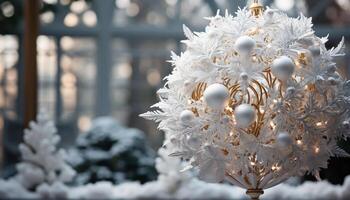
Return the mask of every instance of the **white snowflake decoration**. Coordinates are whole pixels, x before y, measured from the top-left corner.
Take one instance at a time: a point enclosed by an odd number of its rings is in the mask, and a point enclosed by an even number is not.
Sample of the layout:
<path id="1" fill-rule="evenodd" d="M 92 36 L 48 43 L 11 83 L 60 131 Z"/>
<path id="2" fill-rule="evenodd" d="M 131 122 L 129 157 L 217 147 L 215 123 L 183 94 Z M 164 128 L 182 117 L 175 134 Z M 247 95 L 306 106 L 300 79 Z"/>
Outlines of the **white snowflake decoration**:
<path id="1" fill-rule="evenodd" d="M 208 18 L 210 24 L 205 28 L 205 32 L 193 33 L 184 25 L 184 33 L 188 39 L 184 41 L 188 49 L 179 56 L 172 53 L 172 64 L 176 67 L 168 77 L 164 88 L 158 91 L 160 102 L 152 106 L 160 109 L 140 115 L 143 117 L 159 122 L 159 128 L 167 134 L 174 145 L 171 156 L 178 156 L 188 161 L 189 167 L 199 168 L 199 178 L 209 182 L 220 182 L 225 179 L 234 184 L 249 190 L 262 190 L 278 184 L 290 177 L 308 172 L 317 176 L 319 168 L 326 168 L 330 156 L 348 154 L 337 146 L 337 139 L 349 137 L 350 81 L 346 81 L 339 72 L 333 58 L 343 55 L 344 43 L 343 39 L 338 47 L 327 50 L 325 46 L 328 38 L 319 38 L 313 32 L 311 19 L 306 17 L 290 18 L 284 13 L 268 8 L 264 13 L 246 9 L 238 10 L 235 17 L 227 13 L 223 16 L 218 15 Z"/>

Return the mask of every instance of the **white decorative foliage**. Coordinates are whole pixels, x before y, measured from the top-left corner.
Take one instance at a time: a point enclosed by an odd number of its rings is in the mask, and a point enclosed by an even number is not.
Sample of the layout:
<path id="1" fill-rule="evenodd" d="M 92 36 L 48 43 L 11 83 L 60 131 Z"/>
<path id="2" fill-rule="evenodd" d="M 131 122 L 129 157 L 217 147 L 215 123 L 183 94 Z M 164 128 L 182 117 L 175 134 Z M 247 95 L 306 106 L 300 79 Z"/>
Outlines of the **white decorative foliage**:
<path id="1" fill-rule="evenodd" d="M 277 185 L 292 176 L 298 176 L 308 172 L 317 175 L 320 168 L 325 168 L 330 157 L 337 154 L 348 155 L 345 151 L 340 151 L 336 144 L 337 139 L 349 137 L 350 131 L 350 111 L 350 84 L 336 67 L 334 57 L 343 55 L 344 40 L 337 47 L 327 51 L 325 44 L 328 38 L 319 38 L 314 34 L 311 19 L 302 15 L 297 18 L 290 18 L 280 11 L 268 9 L 259 17 L 252 16 L 248 9 L 239 9 L 234 17 L 227 13 L 223 16 L 217 15 L 206 19 L 210 21 L 204 32 L 193 33 L 184 25 L 184 30 L 187 40 L 183 41 L 187 46 L 187 50 L 179 55 L 172 54 L 173 72 L 166 77 L 167 83 L 158 93 L 161 102 L 154 105 L 158 110 L 140 116 L 159 122 L 159 129 L 164 130 L 172 145 L 169 155 L 176 156 L 188 161 L 186 169 L 191 168 L 199 169 L 199 178 L 209 182 L 220 182 L 224 178 L 232 183 L 244 188 L 259 188 L 264 189 Z M 194 115 L 187 115 L 186 121 L 192 123 L 183 123 L 184 115 L 180 116 L 190 110 Z"/>

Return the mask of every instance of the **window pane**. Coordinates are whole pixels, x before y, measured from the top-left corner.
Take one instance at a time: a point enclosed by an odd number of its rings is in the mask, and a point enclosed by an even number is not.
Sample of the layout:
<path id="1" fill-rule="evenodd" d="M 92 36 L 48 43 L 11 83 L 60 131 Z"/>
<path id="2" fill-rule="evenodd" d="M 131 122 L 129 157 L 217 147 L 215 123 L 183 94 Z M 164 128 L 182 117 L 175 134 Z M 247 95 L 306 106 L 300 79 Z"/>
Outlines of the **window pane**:
<path id="1" fill-rule="evenodd" d="M 95 40 L 91 38 L 76 38 L 65 36 L 59 41 L 62 49 L 62 55 L 60 60 L 62 73 L 60 81 L 61 85 L 60 87 L 62 99 L 62 111 L 61 120 L 65 121 L 70 120 L 77 120 L 79 129 L 83 131 L 89 128 L 89 120 L 94 116 L 96 80 L 96 49 Z"/>
<path id="2" fill-rule="evenodd" d="M 126 125 L 139 128 L 150 134 L 148 135 L 151 139 L 151 143 L 158 145 L 161 143 L 161 139 L 160 135 L 152 134 L 157 132 L 155 124 L 145 120 L 137 116 L 152 104 L 156 102 L 157 98 L 155 94 L 157 90 L 164 84 L 163 78 L 170 73 L 172 69 L 167 61 L 170 59 L 170 50 L 177 51 L 177 45 L 176 41 L 172 40 L 159 41 L 155 40 L 144 40 L 140 41 L 119 39 L 115 39 L 113 43 L 113 54 L 115 55 L 113 67 L 113 74 L 111 86 L 111 91 L 113 100 L 112 104 L 113 115 L 124 122 L 128 122 Z"/>
<path id="3" fill-rule="evenodd" d="M 54 119 L 55 111 L 56 94 L 55 93 L 55 84 L 57 69 L 56 39 L 55 38 L 46 36 L 39 36 L 37 40 L 37 59 L 39 79 L 39 84 L 38 99 L 39 97 L 38 110 L 43 109 L 49 115 L 51 119 Z"/>

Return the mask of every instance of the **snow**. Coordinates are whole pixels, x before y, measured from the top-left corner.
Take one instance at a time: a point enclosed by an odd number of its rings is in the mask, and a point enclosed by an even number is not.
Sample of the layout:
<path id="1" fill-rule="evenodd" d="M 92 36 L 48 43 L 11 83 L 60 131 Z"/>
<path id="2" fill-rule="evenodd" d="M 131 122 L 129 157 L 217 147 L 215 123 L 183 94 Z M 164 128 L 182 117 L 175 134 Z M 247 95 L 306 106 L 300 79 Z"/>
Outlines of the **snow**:
<path id="1" fill-rule="evenodd" d="M 135 182 L 129 182 L 118 185 L 114 185 L 109 182 L 98 182 L 94 184 L 90 184 L 83 186 L 72 188 L 69 193 L 71 198 L 78 199 L 138 199 L 144 198 L 153 199 L 239 199 L 245 199 L 249 198 L 245 194 L 245 190 L 241 188 L 227 184 L 207 183 L 195 178 L 191 172 L 187 171 L 180 172 L 184 165 L 179 158 L 169 157 L 169 149 L 170 142 L 163 148 L 159 149 L 158 154 L 159 156 L 156 160 L 156 168 L 159 173 L 158 180 L 142 184 Z M 339 186 L 333 185 L 325 181 L 317 182 L 307 182 L 298 186 L 294 185 L 299 181 L 296 177 L 284 183 L 266 190 L 264 195 L 260 196 L 263 199 L 345 199 L 350 198 L 350 176 L 346 178 L 343 186 Z"/>
<path id="2" fill-rule="evenodd" d="M 211 183 L 207 183 L 196 178 L 192 171 L 183 169 L 186 165 L 178 158 L 169 156 L 173 143 L 166 143 L 163 148 L 158 149 L 158 158 L 156 158 L 156 168 L 159 174 L 157 180 L 142 184 L 138 182 L 127 182 L 117 185 L 107 181 L 102 181 L 79 186 L 70 186 L 66 185 L 59 179 L 52 179 L 52 182 L 44 181 L 47 177 L 37 168 L 24 162 L 18 165 L 21 176 L 18 175 L 8 180 L 0 180 L 0 199 L 8 198 L 55 199 L 190 199 L 248 199 L 244 189 L 227 184 Z M 260 197 L 263 199 L 350 199 L 350 175 L 345 180 L 343 185 L 332 185 L 326 181 L 314 182 L 306 182 L 301 185 L 296 185 L 298 180 L 294 179 L 269 189 L 265 190 L 265 194 Z M 99 168 L 99 173 L 107 175 L 112 172 L 105 168 Z M 38 185 L 33 189 L 28 189 L 28 185 Z M 116 176 L 124 176 L 124 173 L 115 173 Z M 24 177 L 30 178 L 27 181 L 21 180 Z M 84 172 L 78 176 L 84 178 Z"/>
<path id="3" fill-rule="evenodd" d="M 36 194 L 29 191 L 25 188 L 17 181 L 13 179 L 7 181 L 5 180 L 0 180 L 0 197 L 1 199 L 6 198 L 6 199 L 13 198 L 36 198 L 38 197 Z"/>
<path id="4" fill-rule="evenodd" d="M 113 199 L 120 198 L 137 199 L 141 198 L 160 199 L 168 198 L 173 199 L 182 199 L 186 198 L 197 199 L 246 199 L 245 190 L 234 186 L 224 184 L 208 183 L 199 180 L 194 177 L 187 182 L 174 181 L 170 176 L 161 178 L 156 181 L 150 182 L 143 185 L 135 182 L 125 183 L 118 185 L 113 185 L 108 182 L 101 182 L 71 189 L 70 194 L 70 198 L 79 199 Z M 261 199 L 315 199 L 350 199 L 350 175 L 344 182 L 343 186 L 337 185 L 333 185 L 325 181 L 317 182 L 305 182 L 304 184 L 297 186 L 293 186 L 285 184 L 281 184 L 275 187 L 265 190 L 265 194 L 261 196 Z"/>

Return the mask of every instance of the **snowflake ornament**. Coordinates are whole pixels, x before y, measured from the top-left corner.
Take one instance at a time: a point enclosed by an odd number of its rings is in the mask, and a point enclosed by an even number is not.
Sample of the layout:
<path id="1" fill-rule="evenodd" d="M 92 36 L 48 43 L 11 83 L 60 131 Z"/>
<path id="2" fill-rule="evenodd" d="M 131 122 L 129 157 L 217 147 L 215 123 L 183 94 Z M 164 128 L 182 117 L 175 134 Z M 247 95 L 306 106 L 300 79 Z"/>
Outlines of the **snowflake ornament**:
<path id="1" fill-rule="evenodd" d="M 209 19 L 209 25 L 205 28 L 205 32 L 193 33 L 184 25 L 184 31 L 187 38 L 184 42 L 188 49 L 179 56 L 172 53 L 173 72 L 166 78 L 167 82 L 164 88 L 158 91 L 160 102 L 154 105 L 158 110 L 145 113 L 142 117 L 159 122 L 159 128 L 165 131 L 172 145 L 172 152 L 169 156 L 177 156 L 187 161 L 187 169 L 191 167 L 199 170 L 198 177 L 206 182 L 220 182 L 225 180 L 244 188 L 252 198 L 257 198 L 263 193 L 263 189 L 273 187 L 290 177 L 311 173 L 317 176 L 320 168 L 327 168 L 327 162 L 331 156 L 347 156 L 348 154 L 337 146 L 337 139 L 349 137 L 350 131 L 350 81 L 346 80 L 336 66 L 333 58 L 343 55 L 344 40 L 335 48 L 327 50 L 325 46 L 328 38 L 320 38 L 315 35 L 310 18 L 303 17 L 291 18 L 279 11 L 267 8 L 264 12 L 260 4 L 254 3 L 251 8 L 238 10 L 235 17 L 227 13 L 223 16 L 217 15 Z"/>

